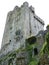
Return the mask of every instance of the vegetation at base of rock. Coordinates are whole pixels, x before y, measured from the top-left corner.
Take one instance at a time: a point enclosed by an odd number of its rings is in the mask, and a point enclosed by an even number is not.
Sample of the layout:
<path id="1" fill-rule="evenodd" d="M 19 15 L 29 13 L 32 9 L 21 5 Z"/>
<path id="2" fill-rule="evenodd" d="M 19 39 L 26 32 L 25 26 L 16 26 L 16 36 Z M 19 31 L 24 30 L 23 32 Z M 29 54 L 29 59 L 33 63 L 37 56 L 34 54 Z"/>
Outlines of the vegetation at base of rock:
<path id="1" fill-rule="evenodd" d="M 45 37 L 46 41 L 45 39 L 45 43 L 44 43 L 42 48 L 40 52 L 40 64 L 44 65 L 46 65 L 44 64 L 49 65 L 48 56 L 49 58 L 49 32 L 48 32 Z"/>
<path id="2" fill-rule="evenodd" d="M 34 48 L 35 48 L 39 45 L 36 43 L 32 44 L 34 43 L 30 44 L 29 44 L 24 48 L 20 48 L 12 52 L 7 54 L 7 55 L 2 58 L 0 58 L 0 62 L 1 62 L 7 59 L 8 58 L 12 58 L 13 60 L 16 56 L 16 54 L 18 54 L 20 52 L 28 52 L 29 56 L 28 60 L 29 58 L 29 62 L 28 65 L 38 65 L 38 62 L 40 65 L 41 61 L 43 65 L 45 63 L 43 62 L 48 63 L 48 59 L 47 61 L 49 54 L 49 33 L 47 33 L 45 37 L 45 43 L 44 43 L 42 48 L 40 52 L 37 56 L 36 55 L 32 56 L 32 52 Z M 37 57 L 41 59 L 40 60 L 36 58 Z M 45 61 L 45 59 L 46 59 L 46 60 Z"/>
<path id="3" fill-rule="evenodd" d="M 36 65 L 37 65 L 39 60 L 37 62 L 36 56 L 33 56 L 32 53 L 35 47 L 36 48 L 38 45 L 38 43 L 36 42 L 33 43 L 33 41 L 30 45 L 29 43 L 29 41 L 25 48 L 21 47 L 18 49 L 10 53 L 10 52 L 5 56 L 2 58 L 0 58 L 0 62 L 1 62 L 9 58 L 10 58 L 14 59 L 16 56 L 16 54 L 18 54 L 22 52 L 26 52 L 27 53 L 28 51 L 29 56 L 28 57 L 28 61 L 29 59 L 28 65 L 33 65 L 31 64 Z M 34 40 L 35 42 L 35 39 Z"/>
<path id="4" fill-rule="evenodd" d="M 37 46 L 33 44 L 32 45 L 28 45 L 27 47 L 23 49 L 24 48 L 19 48 L 19 49 L 7 54 L 7 55 L 2 58 L 0 58 L 0 62 L 7 59 L 9 57 L 14 58 L 16 53 L 19 53 L 20 52 L 32 50 L 34 46 Z M 31 57 L 31 52 L 33 51 L 30 51 L 30 55 Z M 30 57 L 30 59 L 31 59 L 31 58 Z"/>
<path id="5" fill-rule="evenodd" d="M 46 40 L 44 44 L 43 45 L 42 50 L 41 48 L 41 53 L 43 53 L 47 52 L 49 55 L 49 32 L 48 32 L 45 37 L 46 37 Z"/>

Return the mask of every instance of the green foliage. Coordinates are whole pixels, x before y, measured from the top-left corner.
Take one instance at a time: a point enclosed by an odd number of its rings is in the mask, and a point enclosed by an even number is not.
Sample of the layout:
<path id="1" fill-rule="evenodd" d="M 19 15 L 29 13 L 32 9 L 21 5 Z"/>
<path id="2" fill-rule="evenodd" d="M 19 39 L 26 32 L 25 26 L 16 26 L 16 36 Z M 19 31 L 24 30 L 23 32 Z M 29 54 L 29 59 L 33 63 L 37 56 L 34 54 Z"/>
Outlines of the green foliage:
<path id="1" fill-rule="evenodd" d="M 38 61 L 35 59 L 34 59 L 30 61 L 29 64 L 30 65 L 38 65 Z"/>
<path id="2" fill-rule="evenodd" d="M 31 50 L 33 47 L 33 45 L 28 45 L 26 48 L 26 50 Z"/>
<path id="3" fill-rule="evenodd" d="M 42 47 L 41 52 L 40 50 L 40 55 L 43 55 L 45 51 L 47 43 L 45 42 Z"/>
<path id="4" fill-rule="evenodd" d="M 13 58 L 13 60 L 16 56 L 16 53 L 23 52 L 24 51 L 29 52 L 29 61 L 33 60 L 32 59 L 32 51 L 35 46 L 37 46 L 37 43 L 31 45 L 29 45 L 25 48 L 20 48 L 10 53 L 9 53 L 5 56 L 1 58 L 0 57 L 0 62 L 1 62 L 9 58 Z M 31 63 L 33 63 L 32 61 Z"/>
<path id="5" fill-rule="evenodd" d="M 49 43 L 49 31 L 46 35 L 46 41 L 48 45 Z"/>
<path id="6" fill-rule="evenodd" d="M 46 53 L 49 55 L 49 32 L 48 32 L 45 37 L 46 38 L 45 43 L 44 43 L 40 52 L 40 54 L 41 56 Z"/>

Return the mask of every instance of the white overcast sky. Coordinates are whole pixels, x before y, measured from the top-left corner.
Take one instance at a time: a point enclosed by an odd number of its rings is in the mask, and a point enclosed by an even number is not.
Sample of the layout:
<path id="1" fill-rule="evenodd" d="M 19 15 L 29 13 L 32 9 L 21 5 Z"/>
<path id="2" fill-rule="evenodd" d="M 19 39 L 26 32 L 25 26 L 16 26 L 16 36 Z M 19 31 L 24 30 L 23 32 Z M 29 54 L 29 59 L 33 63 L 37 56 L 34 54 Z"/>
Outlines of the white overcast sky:
<path id="1" fill-rule="evenodd" d="M 13 9 L 16 5 L 20 6 L 24 3 L 23 2 L 27 1 L 29 3 L 29 7 L 31 5 L 35 8 L 35 12 L 39 17 L 45 21 L 45 25 L 44 30 L 47 24 L 49 24 L 49 0 L 0 0 L 0 47 L 1 49 L 1 44 L 3 36 L 3 34 L 5 26 L 7 14 L 10 10 L 14 10 Z"/>

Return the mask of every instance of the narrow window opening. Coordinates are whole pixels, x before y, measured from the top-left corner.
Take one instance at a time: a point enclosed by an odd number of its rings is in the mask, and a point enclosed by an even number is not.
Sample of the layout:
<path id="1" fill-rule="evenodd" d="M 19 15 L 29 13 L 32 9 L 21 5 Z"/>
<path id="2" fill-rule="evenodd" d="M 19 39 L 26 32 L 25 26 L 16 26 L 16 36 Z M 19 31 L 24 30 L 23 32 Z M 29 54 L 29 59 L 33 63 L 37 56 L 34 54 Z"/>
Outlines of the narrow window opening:
<path id="1" fill-rule="evenodd" d="M 38 53 L 38 52 L 37 48 L 34 48 L 34 55 L 37 55 Z"/>
<path id="2" fill-rule="evenodd" d="M 30 35 L 32 33 L 30 29 Z"/>
<path id="3" fill-rule="evenodd" d="M 11 42 L 11 40 L 8 41 Z"/>
<path id="4" fill-rule="evenodd" d="M 17 35 L 20 35 L 21 33 L 21 31 L 19 30 L 18 31 L 17 30 L 15 34 Z"/>

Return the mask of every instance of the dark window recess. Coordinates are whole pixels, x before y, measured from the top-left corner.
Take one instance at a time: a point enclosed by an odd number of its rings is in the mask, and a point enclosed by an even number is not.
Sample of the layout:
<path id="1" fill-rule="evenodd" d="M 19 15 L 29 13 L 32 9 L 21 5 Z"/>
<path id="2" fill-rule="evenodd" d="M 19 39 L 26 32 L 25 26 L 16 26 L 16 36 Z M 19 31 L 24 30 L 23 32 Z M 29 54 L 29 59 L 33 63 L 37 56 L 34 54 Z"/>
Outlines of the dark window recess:
<path id="1" fill-rule="evenodd" d="M 17 40 L 15 41 L 18 41 L 22 39 L 23 38 L 23 34 L 21 30 L 17 30 L 15 33 L 15 38 L 13 38 Z"/>
<path id="2" fill-rule="evenodd" d="M 17 35 L 20 35 L 21 33 L 21 31 L 19 30 L 18 31 L 17 30 L 15 34 Z"/>
<path id="3" fill-rule="evenodd" d="M 36 13 L 34 11 L 31 12 Z"/>
<path id="4" fill-rule="evenodd" d="M 8 41 L 11 42 L 11 40 Z"/>
<path id="5" fill-rule="evenodd" d="M 32 33 L 30 29 L 30 35 Z"/>
<path id="6" fill-rule="evenodd" d="M 40 62 L 38 62 L 38 65 L 40 65 Z"/>
<path id="7" fill-rule="evenodd" d="M 10 59 L 8 63 L 8 65 L 13 65 L 12 59 Z"/>
<path id="8" fill-rule="evenodd" d="M 12 28 L 13 27 L 10 27 L 10 31 Z"/>
<path id="9" fill-rule="evenodd" d="M 27 39 L 26 38 L 26 42 L 30 44 L 30 45 L 35 43 L 36 41 L 36 37 L 34 36 L 32 37 L 31 37 Z"/>
<path id="10" fill-rule="evenodd" d="M 37 48 L 34 48 L 34 55 L 37 55 L 38 53 L 38 52 Z"/>

